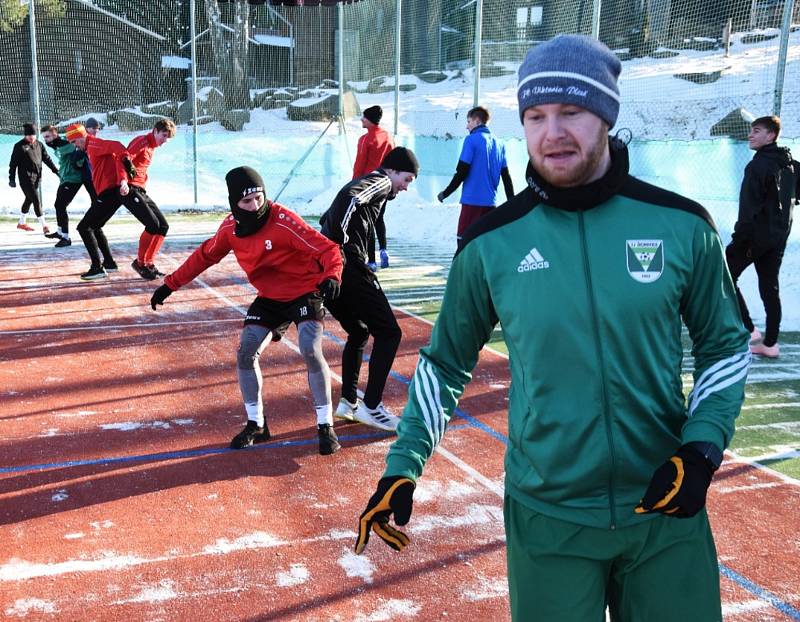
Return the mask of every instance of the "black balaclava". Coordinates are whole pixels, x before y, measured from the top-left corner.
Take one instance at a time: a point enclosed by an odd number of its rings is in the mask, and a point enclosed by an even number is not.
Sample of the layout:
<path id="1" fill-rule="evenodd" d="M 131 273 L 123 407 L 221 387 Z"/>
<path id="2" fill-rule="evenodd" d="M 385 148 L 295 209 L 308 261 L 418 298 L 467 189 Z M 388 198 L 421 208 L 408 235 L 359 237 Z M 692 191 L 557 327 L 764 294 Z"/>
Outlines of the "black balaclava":
<path id="1" fill-rule="evenodd" d="M 250 194 L 257 192 L 264 192 L 264 183 L 259 173 L 250 167 L 244 166 L 231 169 L 225 176 L 228 191 L 230 208 L 236 222 L 235 235 L 239 237 L 245 237 L 258 231 L 267 221 L 269 214 L 269 203 L 266 199 L 262 207 L 256 212 L 245 211 L 238 207 L 238 201 Z"/>

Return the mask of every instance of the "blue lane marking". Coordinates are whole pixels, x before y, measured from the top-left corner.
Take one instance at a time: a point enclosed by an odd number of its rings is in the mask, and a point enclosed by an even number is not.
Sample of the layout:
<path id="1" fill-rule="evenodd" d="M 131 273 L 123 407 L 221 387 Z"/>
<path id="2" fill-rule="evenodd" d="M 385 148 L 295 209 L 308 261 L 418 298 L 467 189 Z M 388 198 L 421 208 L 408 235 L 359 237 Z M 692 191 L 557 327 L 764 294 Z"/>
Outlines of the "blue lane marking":
<path id="1" fill-rule="evenodd" d="M 786 603 L 770 592 L 762 588 L 748 579 L 724 565 L 720 564 L 720 573 L 724 576 L 732 580 L 762 600 L 768 602 L 769 604 L 794 620 L 800 620 L 800 610 L 797 609 Z"/>
<path id="2" fill-rule="evenodd" d="M 243 451 L 251 451 L 317 444 L 318 440 L 314 439 L 308 439 L 277 441 L 263 443 L 237 450 L 229 447 L 222 447 L 138 455 L 109 458 L 103 458 L 28 465 L 9 467 L 0 467 L 0 474 L 7 473 L 16 473 L 40 471 L 50 469 L 65 468 L 106 464 L 138 462 L 156 462 L 168 460 L 189 458 Z M 339 436 L 339 441 L 353 441 L 388 437 L 394 435 L 388 432 L 376 432 L 362 433 Z M 466 424 L 451 426 L 455 430 L 468 428 Z"/>

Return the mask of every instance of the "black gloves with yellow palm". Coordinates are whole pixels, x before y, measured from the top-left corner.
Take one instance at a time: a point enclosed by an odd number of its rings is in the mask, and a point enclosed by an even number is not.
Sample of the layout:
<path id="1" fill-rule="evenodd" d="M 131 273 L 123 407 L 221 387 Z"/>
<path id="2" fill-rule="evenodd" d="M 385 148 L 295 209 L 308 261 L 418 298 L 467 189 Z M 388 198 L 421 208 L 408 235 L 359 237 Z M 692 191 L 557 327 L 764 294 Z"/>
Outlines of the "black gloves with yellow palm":
<path id="1" fill-rule="evenodd" d="M 711 443 L 693 443 L 682 445 L 671 458 L 656 470 L 644 495 L 635 510 L 637 514 L 652 513 L 661 513 L 680 518 L 688 518 L 694 516 L 705 506 L 707 491 L 714 473 L 722 459 L 722 452 Z"/>
<path id="2" fill-rule="evenodd" d="M 415 483 L 406 477 L 393 476 L 380 479 L 376 491 L 370 499 L 365 510 L 360 517 L 357 541 L 355 547 L 356 554 L 361 554 L 367 545 L 372 529 L 389 546 L 395 550 L 400 551 L 410 542 L 409 537 L 389 524 L 389 518 L 393 513 L 395 523 L 402 526 L 408 523 L 412 512 Z"/>

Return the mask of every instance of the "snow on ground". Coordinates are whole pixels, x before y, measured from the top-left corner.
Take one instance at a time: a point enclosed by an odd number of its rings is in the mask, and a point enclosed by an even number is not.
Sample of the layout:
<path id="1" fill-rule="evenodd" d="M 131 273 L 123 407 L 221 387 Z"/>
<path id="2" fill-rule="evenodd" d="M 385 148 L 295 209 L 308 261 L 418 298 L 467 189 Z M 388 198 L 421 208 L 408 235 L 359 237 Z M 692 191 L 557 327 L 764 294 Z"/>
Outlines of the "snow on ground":
<path id="1" fill-rule="evenodd" d="M 635 138 L 631 148 L 632 172 L 645 180 L 689 196 L 709 208 L 726 243 L 736 216 L 740 175 L 752 155 L 743 142 L 710 139 L 710 127 L 736 106 L 743 106 L 757 116 L 771 112 L 777 63 L 778 38 L 754 44 L 742 44 L 744 34 L 777 34 L 775 30 L 735 33 L 729 57 L 720 50 L 703 52 L 683 49 L 677 57 L 659 59 L 647 58 L 624 61 L 620 85 L 623 100 L 617 128 L 629 128 Z M 166 212 L 195 207 L 193 187 L 196 169 L 198 191 L 197 207 L 227 207 L 224 173 L 234 166 L 246 164 L 257 168 L 264 176 L 269 195 L 309 218 L 319 216 L 329 205 L 339 188 L 350 178 L 357 140 L 362 131 L 358 118 L 347 119 L 345 125 L 288 121 L 285 109 L 255 110 L 242 133 L 227 132 L 217 122 L 198 126 L 197 163 L 194 167 L 193 128 L 182 126 L 175 138 L 155 153 L 147 191 Z M 408 191 L 391 204 L 386 216 L 389 235 L 451 249 L 459 210 L 457 192 L 443 205 L 434 198 L 452 177 L 465 131 L 465 114 L 473 102 L 473 70 L 447 72 L 448 80 L 432 85 L 412 76 L 401 76 L 401 84 L 416 84 L 414 91 L 401 92 L 397 142 L 413 148 L 421 161 L 421 174 Z M 527 156 L 517 113 L 515 64 L 501 62 L 512 74 L 481 80 L 480 101 L 492 111 L 491 129 L 506 142 L 510 170 L 517 189 L 522 187 Z M 790 35 L 782 114 L 785 143 L 800 154 L 800 30 Z M 782 285 L 786 326 L 800 327 L 800 228 L 795 229 L 784 263 Z M 394 93 L 356 94 L 361 109 L 379 103 L 384 109 L 382 125 L 391 132 L 394 128 Z M 0 183 L 0 214 L 17 214 L 22 198 L 21 191 Z M 701 85 L 673 76 L 678 73 L 714 71 L 724 69 L 719 81 Z M 52 204 L 58 182 L 55 176 L 44 170 L 43 194 L 49 220 L 53 220 Z M 741 282 L 758 318 L 755 279 L 747 272 Z M 119 132 L 115 125 L 104 129 L 100 136 L 127 144 L 135 134 Z M 8 161 L 16 137 L 0 135 L 0 162 Z M 77 216 L 88 208 L 88 198 L 82 191 L 70 207 L 75 227 Z M 105 112 L 87 111 L 85 115 L 105 120 Z"/>

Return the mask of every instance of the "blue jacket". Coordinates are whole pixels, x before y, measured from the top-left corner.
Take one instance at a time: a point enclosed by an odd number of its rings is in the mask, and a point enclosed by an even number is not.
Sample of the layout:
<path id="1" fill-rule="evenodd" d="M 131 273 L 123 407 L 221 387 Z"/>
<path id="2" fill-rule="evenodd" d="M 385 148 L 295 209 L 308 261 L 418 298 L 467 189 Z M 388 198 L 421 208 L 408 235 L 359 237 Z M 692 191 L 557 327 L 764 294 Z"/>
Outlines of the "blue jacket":
<path id="1" fill-rule="evenodd" d="M 492 134 L 486 125 L 480 125 L 472 130 L 464 141 L 459 160 L 470 165 L 469 174 L 464 182 L 461 197 L 461 203 L 476 206 L 492 207 L 496 205 L 496 195 L 502 169 L 507 167 L 505 148 Z"/>

